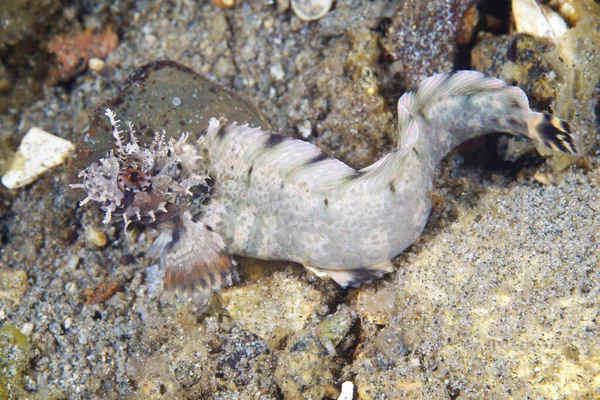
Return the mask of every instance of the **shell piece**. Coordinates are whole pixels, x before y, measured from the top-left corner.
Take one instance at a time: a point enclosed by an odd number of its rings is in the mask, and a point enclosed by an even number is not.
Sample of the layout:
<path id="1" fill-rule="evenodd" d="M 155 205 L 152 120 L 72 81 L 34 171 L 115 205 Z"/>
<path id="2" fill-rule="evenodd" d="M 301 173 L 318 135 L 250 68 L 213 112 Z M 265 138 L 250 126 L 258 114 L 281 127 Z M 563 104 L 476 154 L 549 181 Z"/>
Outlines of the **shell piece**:
<path id="1" fill-rule="evenodd" d="M 23 187 L 33 182 L 46 171 L 64 162 L 74 149 L 74 145 L 67 140 L 58 137 L 46 132 L 39 128 L 33 126 L 24 137 L 18 149 L 14 160 L 10 168 L 2 178 L 3 185 L 10 189 L 15 189 Z"/>
<path id="2" fill-rule="evenodd" d="M 349 381 L 347 381 L 342 384 L 341 388 L 341 392 L 338 398 L 338 400 L 352 400 L 354 395 L 354 386 L 353 382 Z"/>
<path id="3" fill-rule="evenodd" d="M 291 3 L 292 8 L 297 17 L 305 21 L 312 21 L 317 20 L 321 18 L 327 14 L 331 8 L 333 4 L 333 0 L 292 0 Z"/>

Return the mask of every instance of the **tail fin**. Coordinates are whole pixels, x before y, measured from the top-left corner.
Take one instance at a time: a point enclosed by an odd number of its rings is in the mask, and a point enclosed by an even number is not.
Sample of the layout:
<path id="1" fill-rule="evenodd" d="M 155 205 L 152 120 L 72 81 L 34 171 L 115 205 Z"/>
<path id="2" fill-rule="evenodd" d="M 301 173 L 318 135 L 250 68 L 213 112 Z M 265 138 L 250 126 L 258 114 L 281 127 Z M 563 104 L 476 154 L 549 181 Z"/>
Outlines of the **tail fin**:
<path id="1" fill-rule="evenodd" d="M 547 147 L 557 151 L 569 154 L 577 154 L 578 150 L 573 137 L 569 124 L 563 120 L 546 113 L 540 113 L 532 112 L 529 124 L 529 133 L 528 137 L 543 144 Z"/>
<path id="2" fill-rule="evenodd" d="M 489 133 L 502 132 L 524 136 L 541 143 L 554 150 L 571 154 L 577 153 L 577 146 L 568 124 L 564 121 L 546 114 L 535 112 L 530 109 L 527 97 L 521 89 L 507 85 L 502 81 L 475 71 L 458 71 L 433 76 L 419 83 L 417 87 L 405 93 L 398 101 L 398 126 L 401 146 L 415 135 L 409 129 L 415 120 L 417 124 L 419 139 L 415 148 L 418 154 L 424 156 L 433 168 L 453 148 L 466 140 Z"/>

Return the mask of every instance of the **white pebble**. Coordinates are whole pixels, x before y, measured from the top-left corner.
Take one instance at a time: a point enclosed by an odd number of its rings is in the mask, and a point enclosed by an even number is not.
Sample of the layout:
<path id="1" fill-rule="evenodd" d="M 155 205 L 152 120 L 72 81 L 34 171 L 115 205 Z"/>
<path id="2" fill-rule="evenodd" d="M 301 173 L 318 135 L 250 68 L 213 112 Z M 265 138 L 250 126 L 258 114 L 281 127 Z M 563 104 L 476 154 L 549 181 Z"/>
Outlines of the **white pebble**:
<path id="1" fill-rule="evenodd" d="M 335 347 L 331 341 L 326 341 L 324 344 L 327 351 L 328 351 L 329 355 L 335 355 L 336 353 Z"/>
<path id="2" fill-rule="evenodd" d="M 75 270 L 77 267 L 80 261 L 80 257 L 76 255 L 71 255 L 67 260 L 66 265 L 66 269 L 71 272 Z"/>
<path id="3" fill-rule="evenodd" d="M 281 80 L 285 77 L 285 73 L 281 64 L 279 63 L 275 63 L 277 64 L 272 65 L 269 71 L 271 76 L 277 81 Z"/>
<path id="4" fill-rule="evenodd" d="M 27 322 L 22 325 L 20 330 L 22 334 L 28 337 L 30 336 L 34 328 L 34 324 L 30 322 Z"/>
<path id="5" fill-rule="evenodd" d="M 105 63 L 103 60 L 96 58 L 92 58 L 88 61 L 88 65 L 90 69 L 95 71 L 98 72 L 102 71 L 105 65 Z"/>
<path id="6" fill-rule="evenodd" d="M 9 169 L 2 178 L 3 185 L 10 189 L 15 189 L 23 187 L 33 182 L 41 175 L 48 170 L 64 162 L 74 149 L 74 145 L 67 140 L 58 137 L 46 132 L 39 128 L 35 127 L 30 129 L 24 137 L 17 151 L 15 159 Z"/>
<path id="7" fill-rule="evenodd" d="M 311 136 L 312 132 L 312 125 L 310 121 L 307 120 L 303 122 L 303 124 L 298 127 L 299 132 L 304 139 L 307 139 Z"/>
<path id="8" fill-rule="evenodd" d="M 73 325 L 73 320 L 69 317 L 65 319 L 63 323 L 64 329 L 67 330 Z"/>
<path id="9" fill-rule="evenodd" d="M 181 105 L 182 102 L 180 98 L 178 97 L 174 97 L 173 96 L 172 101 L 173 106 L 177 107 L 177 106 Z"/>
<path id="10" fill-rule="evenodd" d="M 312 21 L 320 19 L 328 13 L 332 6 L 334 0 L 291 0 L 291 5 L 293 10 L 297 17 L 305 21 Z"/>
<path id="11" fill-rule="evenodd" d="M 352 400 L 353 398 L 354 386 L 352 382 L 348 381 L 347 381 L 342 384 L 340 396 L 339 395 L 338 400 Z"/>

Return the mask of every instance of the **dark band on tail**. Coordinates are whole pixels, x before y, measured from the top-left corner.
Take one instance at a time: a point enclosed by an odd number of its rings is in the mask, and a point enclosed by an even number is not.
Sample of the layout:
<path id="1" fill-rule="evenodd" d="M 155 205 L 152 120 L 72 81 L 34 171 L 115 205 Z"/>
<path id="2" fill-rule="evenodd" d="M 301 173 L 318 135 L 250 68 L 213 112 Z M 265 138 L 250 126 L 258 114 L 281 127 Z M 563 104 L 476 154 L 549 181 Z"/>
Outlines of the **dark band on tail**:
<path id="1" fill-rule="evenodd" d="M 565 121 L 554 117 L 548 114 L 544 114 L 542 121 L 535 127 L 539 134 L 540 138 L 544 144 L 554 150 L 569 154 L 575 154 L 578 152 L 569 124 Z"/>

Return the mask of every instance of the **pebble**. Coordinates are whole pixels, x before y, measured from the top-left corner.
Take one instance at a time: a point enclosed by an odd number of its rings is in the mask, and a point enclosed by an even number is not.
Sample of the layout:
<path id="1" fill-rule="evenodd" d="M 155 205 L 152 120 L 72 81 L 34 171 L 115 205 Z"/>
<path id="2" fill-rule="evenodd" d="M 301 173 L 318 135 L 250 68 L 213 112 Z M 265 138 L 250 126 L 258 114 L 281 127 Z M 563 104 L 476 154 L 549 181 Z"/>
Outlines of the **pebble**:
<path id="1" fill-rule="evenodd" d="M 45 172 L 54 167 L 63 163 L 74 150 L 74 145 L 67 140 L 58 137 L 46 132 L 39 128 L 33 126 L 24 137 L 18 149 L 14 160 L 10 168 L 2 178 L 3 185 L 10 189 L 17 189 L 26 186 L 34 181 Z"/>
<path id="2" fill-rule="evenodd" d="M 105 62 L 102 60 L 98 58 L 92 58 L 88 61 L 88 65 L 91 70 L 98 72 L 102 71 L 105 66 Z"/>
<path id="3" fill-rule="evenodd" d="M 30 336 L 34 328 L 34 324 L 30 322 L 27 322 L 22 325 L 20 330 L 22 334 L 28 337 Z"/>
<path id="4" fill-rule="evenodd" d="M 342 384 L 340 396 L 339 395 L 338 400 L 351 400 L 353 399 L 354 387 L 353 383 L 349 381 L 347 381 Z"/>
<path id="5" fill-rule="evenodd" d="M 269 29 L 273 27 L 275 22 L 275 21 L 274 17 L 270 16 L 267 16 L 263 22 L 263 28 L 265 29 Z"/>
<path id="6" fill-rule="evenodd" d="M 0 271 L 0 299 L 5 299 L 13 302 L 17 304 L 19 303 L 23 295 L 28 288 L 28 278 L 27 273 L 23 270 L 8 270 L 4 271 Z"/>
<path id="7" fill-rule="evenodd" d="M 291 5 L 293 10 L 297 17 L 305 21 L 312 21 L 320 19 L 328 13 L 332 6 L 333 2 L 332 0 L 291 0 Z"/>
<path id="8" fill-rule="evenodd" d="M 281 64 L 279 63 L 275 63 L 277 64 L 272 65 L 269 71 L 271 76 L 272 77 L 277 81 L 281 81 L 285 77 L 285 73 Z"/>
<path id="9" fill-rule="evenodd" d="M 67 330 L 73 325 L 73 321 L 72 318 L 69 317 L 64 320 L 63 325 L 64 329 Z"/>
<path id="10" fill-rule="evenodd" d="M 297 393 L 302 393 L 302 398 L 322 399 L 334 382 L 333 375 L 331 371 L 331 360 L 336 353 L 335 348 L 349 332 L 355 317 L 351 310 L 345 306 L 340 306 L 336 312 L 328 316 L 316 326 L 308 327 L 295 334 L 292 338 L 288 339 L 286 348 L 279 353 L 274 373 L 275 378 L 285 398 L 298 398 Z"/>
<path id="11" fill-rule="evenodd" d="M 305 120 L 302 125 L 298 126 L 298 130 L 300 134 L 304 139 L 308 139 L 311 136 L 312 132 L 312 124 L 309 120 Z"/>
<path id="12" fill-rule="evenodd" d="M 178 97 L 173 97 L 172 99 L 172 103 L 174 107 L 180 106 L 182 102 L 180 98 Z"/>
<path id="13" fill-rule="evenodd" d="M 546 173 L 545 173 L 538 172 L 533 175 L 534 180 L 543 185 L 550 185 L 551 183 L 551 176 L 550 176 Z"/>
<path id="14" fill-rule="evenodd" d="M 408 347 L 404 344 L 401 329 L 391 326 L 383 329 L 374 341 L 375 346 L 387 357 L 391 360 L 396 360 L 404 356 L 409 353 Z"/>
<path id="15" fill-rule="evenodd" d="M 543 37 L 558 37 L 563 35 L 567 32 L 568 27 L 564 19 L 556 12 L 550 8 L 543 5 L 539 5 L 536 0 L 512 0 L 512 12 L 517 32 L 530 34 L 534 36 Z"/>
<path id="16" fill-rule="evenodd" d="M 272 349 L 277 349 L 286 337 L 301 330 L 321 305 L 323 300 L 320 292 L 296 279 L 291 279 L 287 273 L 275 273 L 268 283 L 253 283 L 225 289 L 222 293 L 224 307 L 235 320 L 241 324 L 249 331 L 264 339 Z"/>
<path id="17" fill-rule="evenodd" d="M 210 0 L 211 4 L 212 4 L 217 7 L 224 9 L 229 9 L 234 7 L 235 5 L 235 0 Z"/>
<path id="18" fill-rule="evenodd" d="M 88 241 L 94 245 L 99 248 L 104 247 L 107 243 L 107 239 L 106 234 L 102 231 L 98 230 L 94 228 L 89 228 L 87 229 L 86 230 L 86 237 Z"/>
<path id="19" fill-rule="evenodd" d="M 66 265 L 66 269 L 71 272 L 75 270 L 77 267 L 80 261 L 80 257 L 76 255 L 71 255 L 68 259 Z"/>

